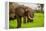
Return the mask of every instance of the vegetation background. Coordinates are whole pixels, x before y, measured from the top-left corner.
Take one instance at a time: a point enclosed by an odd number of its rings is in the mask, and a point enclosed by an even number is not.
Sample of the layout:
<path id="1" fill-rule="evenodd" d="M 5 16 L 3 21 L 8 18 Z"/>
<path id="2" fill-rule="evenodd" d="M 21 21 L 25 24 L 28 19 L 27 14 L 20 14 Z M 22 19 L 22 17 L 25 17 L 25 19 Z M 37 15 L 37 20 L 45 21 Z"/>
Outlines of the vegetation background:
<path id="1" fill-rule="evenodd" d="M 33 22 L 24 24 L 22 21 L 21 28 L 27 28 L 38 27 L 43 27 L 44 25 L 44 13 L 34 13 L 34 15 Z M 9 21 L 9 28 L 13 28 L 17 27 L 17 23 L 16 19 L 12 21 Z"/>
<path id="2" fill-rule="evenodd" d="M 43 27 L 44 25 L 44 14 L 43 5 L 45 4 L 38 4 L 36 5 L 41 5 L 37 7 L 41 9 L 35 10 L 33 21 L 34 22 L 29 23 L 31 22 L 24 24 L 23 22 L 23 18 L 22 16 L 22 21 L 21 28 L 27 28 L 38 27 Z M 12 27 L 12 29 L 17 27 L 17 20 L 15 19 L 10 21 L 9 22 L 9 28 L 11 29 Z M 17 3 L 16 2 L 16 4 L 17 4 Z"/>

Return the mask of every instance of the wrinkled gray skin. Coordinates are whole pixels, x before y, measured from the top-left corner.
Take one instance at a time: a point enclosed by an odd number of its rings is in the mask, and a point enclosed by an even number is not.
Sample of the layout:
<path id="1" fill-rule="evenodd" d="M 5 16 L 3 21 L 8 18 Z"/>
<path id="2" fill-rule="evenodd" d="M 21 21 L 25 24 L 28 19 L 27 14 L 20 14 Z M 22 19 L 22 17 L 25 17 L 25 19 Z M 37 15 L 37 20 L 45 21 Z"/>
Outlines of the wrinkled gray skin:
<path id="1" fill-rule="evenodd" d="M 25 8 L 26 12 L 25 15 L 27 15 L 23 18 L 27 18 L 27 22 L 29 22 L 33 21 L 33 12 L 31 8 L 27 7 Z M 29 19 L 29 17 L 30 17 L 30 18 Z M 31 20 L 31 18 L 32 18 L 32 19 Z M 26 24 L 26 21 L 25 22 Z"/>
<path id="2" fill-rule="evenodd" d="M 21 27 L 21 17 L 24 17 L 24 23 L 26 23 L 26 18 L 28 18 L 28 22 L 29 22 L 29 19 L 30 21 L 32 20 L 33 21 L 33 19 L 30 19 L 30 18 L 33 18 L 33 15 L 32 15 L 32 9 L 28 7 L 25 6 L 21 6 L 21 5 L 16 7 L 14 6 L 10 8 L 10 6 L 9 6 L 9 19 L 11 20 L 11 19 L 17 18 L 17 28 L 20 28 Z M 29 18 L 29 17 L 31 17 Z"/>

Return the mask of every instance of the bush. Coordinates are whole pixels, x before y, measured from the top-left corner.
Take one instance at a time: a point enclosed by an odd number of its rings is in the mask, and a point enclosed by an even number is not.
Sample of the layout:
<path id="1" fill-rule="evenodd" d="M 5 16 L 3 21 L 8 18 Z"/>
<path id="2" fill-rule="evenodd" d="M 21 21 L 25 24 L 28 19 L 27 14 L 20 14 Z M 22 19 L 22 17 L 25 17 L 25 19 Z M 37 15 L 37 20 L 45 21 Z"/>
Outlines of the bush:
<path id="1" fill-rule="evenodd" d="M 36 13 L 44 13 L 44 11 L 42 10 L 35 10 Z"/>

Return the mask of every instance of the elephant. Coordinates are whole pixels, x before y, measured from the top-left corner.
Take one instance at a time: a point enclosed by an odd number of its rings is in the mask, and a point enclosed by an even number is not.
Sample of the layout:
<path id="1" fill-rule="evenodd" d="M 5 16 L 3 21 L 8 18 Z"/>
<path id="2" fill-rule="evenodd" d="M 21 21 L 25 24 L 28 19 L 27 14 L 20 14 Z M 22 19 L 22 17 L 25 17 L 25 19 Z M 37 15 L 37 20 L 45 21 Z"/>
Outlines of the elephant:
<path id="1" fill-rule="evenodd" d="M 26 23 L 26 18 L 29 18 L 27 19 L 31 21 L 30 22 L 33 21 L 32 9 L 28 7 L 23 5 L 18 5 L 16 8 L 15 5 L 10 4 L 13 6 L 9 6 L 9 17 L 10 21 L 12 18 L 12 20 L 17 19 L 17 28 L 20 28 L 21 26 L 21 17 L 25 18 L 24 19 L 23 22 Z M 28 23 L 30 21 L 27 21 Z"/>
<path id="2" fill-rule="evenodd" d="M 32 9 L 28 7 L 25 7 L 25 15 L 24 19 L 28 18 L 27 19 L 27 22 L 32 22 L 33 21 L 34 13 Z M 26 20 L 24 20 L 24 23 L 26 23 Z"/>
<path id="3" fill-rule="evenodd" d="M 26 6 L 18 6 L 15 10 L 16 17 L 20 19 L 18 21 L 17 19 L 18 27 L 22 25 L 20 25 L 21 23 L 21 17 L 25 17 L 24 18 L 23 22 L 24 20 L 24 24 L 25 22 L 26 24 L 26 18 L 29 18 L 27 19 L 31 21 L 27 21 L 28 22 L 34 21 L 33 20 L 32 9 Z"/>

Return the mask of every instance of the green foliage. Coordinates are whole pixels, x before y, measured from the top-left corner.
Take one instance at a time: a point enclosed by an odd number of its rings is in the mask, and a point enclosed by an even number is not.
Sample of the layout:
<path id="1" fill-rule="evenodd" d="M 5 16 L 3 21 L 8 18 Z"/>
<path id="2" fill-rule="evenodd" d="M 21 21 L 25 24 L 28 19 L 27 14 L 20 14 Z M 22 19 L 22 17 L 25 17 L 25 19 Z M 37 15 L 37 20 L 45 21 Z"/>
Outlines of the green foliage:
<path id="1" fill-rule="evenodd" d="M 35 10 L 36 13 L 44 13 L 44 11 L 42 10 Z"/>
<path id="2" fill-rule="evenodd" d="M 42 13 L 34 13 L 34 15 L 33 22 L 24 24 L 22 21 L 21 28 L 29 28 L 34 27 L 32 28 L 37 27 L 43 27 L 44 25 L 44 14 Z M 9 28 L 13 28 L 12 29 L 17 27 L 17 21 L 15 20 L 11 21 L 9 21 Z"/>

